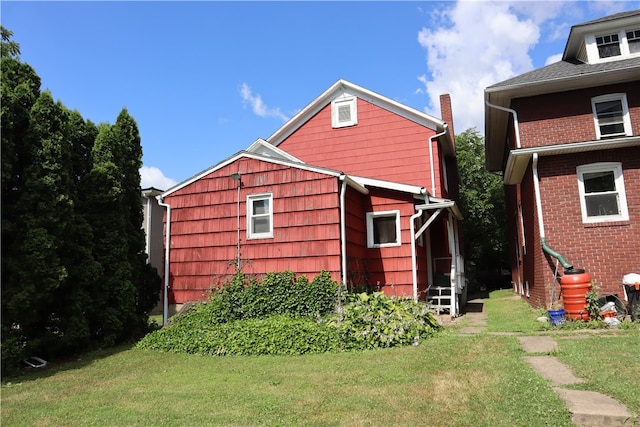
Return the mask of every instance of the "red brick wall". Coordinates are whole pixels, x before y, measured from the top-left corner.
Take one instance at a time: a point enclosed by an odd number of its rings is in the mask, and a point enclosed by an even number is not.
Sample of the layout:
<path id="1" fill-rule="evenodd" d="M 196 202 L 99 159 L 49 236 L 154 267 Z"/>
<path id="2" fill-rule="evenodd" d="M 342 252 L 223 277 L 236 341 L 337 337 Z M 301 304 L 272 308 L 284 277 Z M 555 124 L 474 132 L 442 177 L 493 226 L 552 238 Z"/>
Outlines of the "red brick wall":
<path id="1" fill-rule="evenodd" d="M 544 224 L 547 245 L 575 267 L 584 269 L 600 288 L 600 294 L 616 294 L 622 297 L 621 277 L 628 273 L 640 273 L 640 257 L 638 250 L 640 239 L 640 149 L 635 148 L 601 151 L 558 156 L 540 157 L 538 167 Z M 622 167 L 630 221 L 588 224 L 582 222 L 576 167 L 595 162 L 620 162 Z M 530 302 L 535 306 L 542 306 L 549 300 L 556 260 L 542 252 L 535 202 L 531 166 L 524 177 L 521 188 L 527 247 L 527 253 L 523 259 L 524 280 L 528 281 L 530 286 Z M 513 186 L 508 192 L 508 215 L 516 216 Z M 560 265 L 559 272 L 564 271 Z"/>
<path id="2" fill-rule="evenodd" d="M 512 100 L 512 106 L 518 114 L 520 133 L 522 148 L 595 140 L 596 134 L 591 103 L 591 99 L 597 96 L 615 93 L 626 93 L 632 127 L 632 135 L 640 135 L 640 81 L 567 92 L 562 92 Z"/>

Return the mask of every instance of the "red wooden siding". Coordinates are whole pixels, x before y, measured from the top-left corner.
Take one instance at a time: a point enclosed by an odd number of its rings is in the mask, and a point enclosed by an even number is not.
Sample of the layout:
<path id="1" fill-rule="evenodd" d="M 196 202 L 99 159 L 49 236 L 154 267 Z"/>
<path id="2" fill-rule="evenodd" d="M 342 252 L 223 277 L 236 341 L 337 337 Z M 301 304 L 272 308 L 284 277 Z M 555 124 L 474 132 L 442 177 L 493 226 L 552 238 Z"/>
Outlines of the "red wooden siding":
<path id="1" fill-rule="evenodd" d="M 331 105 L 329 104 L 279 145 L 280 148 L 308 163 L 346 172 L 348 174 L 423 186 L 431 191 L 431 177 L 429 157 L 429 137 L 435 135 L 434 131 L 361 99 L 357 99 L 358 122 L 355 126 L 333 129 L 331 123 Z M 436 182 L 439 182 L 440 168 L 438 144 L 434 144 L 433 154 Z"/>
<path id="2" fill-rule="evenodd" d="M 415 213 L 413 196 L 392 191 L 376 189 L 371 189 L 369 197 L 365 202 L 364 212 L 374 212 L 396 210 L 400 210 L 401 246 L 378 248 L 367 248 L 365 243 L 365 256 L 367 260 L 367 264 L 369 283 L 375 288 L 383 290 L 387 295 L 406 296 L 413 297 L 413 290 L 411 252 L 411 235 L 409 225 L 410 216 Z"/>
<path id="3" fill-rule="evenodd" d="M 237 250 L 237 182 L 231 178 L 232 173 L 240 172 L 242 181 L 240 196 L 240 234 L 242 269 L 245 273 L 261 275 L 269 272 L 291 270 L 298 274 L 306 274 L 311 278 L 323 270 L 330 272 L 335 281 L 340 279 L 339 184 L 336 177 L 248 158 L 242 158 L 168 195 L 164 201 L 172 206 L 170 262 L 170 297 L 175 304 L 201 299 L 211 287 L 217 285 L 234 273 Z M 273 192 L 273 238 L 246 240 L 246 195 Z"/>

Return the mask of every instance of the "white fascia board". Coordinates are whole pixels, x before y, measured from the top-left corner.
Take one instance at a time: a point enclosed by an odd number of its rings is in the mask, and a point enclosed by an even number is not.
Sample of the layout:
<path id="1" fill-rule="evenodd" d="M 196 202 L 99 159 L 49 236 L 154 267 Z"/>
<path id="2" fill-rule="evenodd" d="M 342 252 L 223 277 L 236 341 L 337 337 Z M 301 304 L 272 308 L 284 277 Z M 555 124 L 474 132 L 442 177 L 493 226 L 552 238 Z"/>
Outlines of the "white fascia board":
<path id="1" fill-rule="evenodd" d="M 461 221 L 463 217 L 458 207 L 455 202 L 456 201 L 446 199 L 442 199 L 442 201 L 426 203 L 427 204 L 418 205 L 414 208 L 417 210 L 430 210 L 445 209 L 449 209 L 456 218 Z"/>
<path id="2" fill-rule="evenodd" d="M 421 196 L 426 194 L 426 189 L 423 187 L 414 185 L 382 180 L 351 175 L 352 179 L 359 184 L 366 187 L 373 187 L 397 191 L 405 193 L 409 193 L 414 195 Z"/>
<path id="3" fill-rule="evenodd" d="M 252 145 L 245 150 L 250 153 L 255 153 L 269 157 L 273 157 L 268 154 L 260 153 L 261 149 L 272 153 L 274 158 L 280 158 L 299 163 L 304 163 L 303 161 L 290 154 L 279 148 L 273 145 L 261 138 L 258 138 Z"/>
<path id="4" fill-rule="evenodd" d="M 533 154 L 537 153 L 539 157 L 602 150 L 618 149 L 636 146 L 640 146 L 640 136 L 635 136 L 631 137 L 627 137 L 588 141 L 538 147 L 533 147 L 511 150 L 508 157 L 503 178 L 506 185 L 517 184 L 521 182 L 525 171 Z"/>
<path id="5" fill-rule="evenodd" d="M 344 94 L 352 95 L 427 127 L 435 131 L 440 131 L 444 129 L 444 122 L 432 116 L 364 88 L 342 79 L 340 79 L 272 134 L 266 141 L 273 145 L 277 146 L 296 130 L 328 104 L 340 96 Z"/>
<path id="6" fill-rule="evenodd" d="M 160 197 L 163 198 L 218 170 L 232 163 L 241 158 L 248 158 L 295 168 L 335 177 L 340 177 L 344 175 L 342 172 L 324 168 L 313 166 L 303 163 L 263 156 L 258 154 L 241 151 L 209 168 L 180 183 L 161 194 Z"/>

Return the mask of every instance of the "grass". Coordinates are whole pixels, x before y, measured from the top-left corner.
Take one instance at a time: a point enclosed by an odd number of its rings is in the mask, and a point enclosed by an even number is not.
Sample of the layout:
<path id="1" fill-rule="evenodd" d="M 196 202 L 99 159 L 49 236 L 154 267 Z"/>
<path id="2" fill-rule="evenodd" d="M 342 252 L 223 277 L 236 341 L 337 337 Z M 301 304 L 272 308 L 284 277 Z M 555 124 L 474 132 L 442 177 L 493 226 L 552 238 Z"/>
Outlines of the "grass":
<path id="1" fill-rule="evenodd" d="M 489 315 L 487 319 L 487 330 L 490 332 L 512 332 L 531 333 L 544 329 L 544 325 L 536 321 L 540 314 L 525 303 L 509 289 L 504 289 L 491 292 L 488 299 L 485 300 L 485 309 Z"/>
<path id="2" fill-rule="evenodd" d="M 524 353 L 516 337 L 483 333 L 473 336 L 462 336 L 446 331 L 418 346 L 361 352 L 302 356 L 208 357 L 154 352 L 125 347 L 89 354 L 78 360 L 27 373 L 2 384 L 0 424 L 15 426 L 99 425 L 104 426 L 169 426 L 215 425 L 234 426 L 256 425 L 271 426 L 394 426 L 417 425 L 442 426 L 571 426 L 570 413 L 549 385 L 523 359 Z M 610 394 L 638 413 L 640 409 L 637 393 L 639 330 L 628 328 L 611 335 L 590 331 L 576 339 L 576 331 L 550 331 L 561 345 L 557 356 L 588 382 L 580 386 Z M 486 301 L 488 329 L 499 332 L 539 333 L 535 319 L 539 315 L 522 301 L 512 299 L 509 291 L 497 291 Z"/>
<path id="3" fill-rule="evenodd" d="M 93 354 L 82 360 L 18 378 L 2 386 L 2 425 L 22 426 L 91 425 L 297 425 L 330 426 L 393 425 L 470 426 L 569 425 L 569 414 L 549 387 L 523 362 L 519 348 L 512 338 L 491 336 L 461 337 L 445 334 L 420 346 L 376 351 L 293 357 L 208 357 L 159 353 L 127 348 Z"/>

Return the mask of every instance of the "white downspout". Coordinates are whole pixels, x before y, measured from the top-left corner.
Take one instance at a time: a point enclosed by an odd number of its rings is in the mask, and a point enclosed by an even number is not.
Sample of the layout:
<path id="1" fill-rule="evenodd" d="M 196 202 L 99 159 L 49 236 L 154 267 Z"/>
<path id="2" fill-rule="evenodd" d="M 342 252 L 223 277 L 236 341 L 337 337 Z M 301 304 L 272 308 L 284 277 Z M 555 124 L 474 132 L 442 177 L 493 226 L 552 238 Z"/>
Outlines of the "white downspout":
<path id="1" fill-rule="evenodd" d="M 167 211 L 165 246 L 164 275 L 164 284 L 163 307 L 163 326 L 168 325 L 168 299 L 170 263 L 170 242 L 171 220 L 171 205 L 163 203 L 162 198 L 159 194 L 156 198 L 160 206 L 166 207 Z"/>
<path id="2" fill-rule="evenodd" d="M 340 199 L 340 223 L 341 245 L 341 250 L 342 254 L 341 258 L 342 280 L 342 286 L 345 287 L 347 286 L 347 256 L 346 251 L 347 247 L 346 240 L 346 204 L 345 202 L 347 181 L 341 178 L 342 180 Z"/>
<path id="3" fill-rule="evenodd" d="M 146 208 L 146 213 L 145 211 L 146 216 L 145 220 L 146 226 L 146 234 L 145 239 L 146 251 L 147 255 L 146 262 L 148 264 L 150 263 L 151 247 L 151 203 L 149 197 L 145 197 L 146 203 L 145 202 Z"/>
<path id="4" fill-rule="evenodd" d="M 490 103 L 488 100 L 485 100 L 486 105 L 493 108 L 513 114 L 514 125 L 514 129 L 516 140 L 516 148 L 520 149 L 521 148 L 519 132 L 519 125 L 517 113 L 515 110 Z"/>
<path id="5" fill-rule="evenodd" d="M 434 139 L 441 137 L 447 133 L 448 127 L 445 122 L 443 132 L 434 135 L 429 138 L 429 146 L 430 168 L 432 189 L 431 196 L 438 197 L 436 193 L 435 173 L 434 166 L 434 160 L 432 144 Z"/>
<path id="6" fill-rule="evenodd" d="M 412 273 L 413 295 L 414 301 L 418 301 L 418 294 L 417 271 L 417 258 L 415 230 L 415 226 L 414 224 L 415 220 L 421 216 L 424 210 L 420 209 L 419 208 L 418 212 L 410 217 L 410 225 L 411 243 L 412 265 Z"/>

